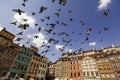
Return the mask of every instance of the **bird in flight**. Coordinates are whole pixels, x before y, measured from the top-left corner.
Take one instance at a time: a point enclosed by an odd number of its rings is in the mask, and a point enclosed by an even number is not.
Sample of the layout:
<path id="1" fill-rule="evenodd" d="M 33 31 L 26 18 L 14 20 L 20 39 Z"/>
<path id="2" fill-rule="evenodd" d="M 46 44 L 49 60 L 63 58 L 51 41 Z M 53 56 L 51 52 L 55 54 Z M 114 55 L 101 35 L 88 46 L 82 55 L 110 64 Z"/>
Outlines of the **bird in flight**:
<path id="1" fill-rule="evenodd" d="M 109 9 L 106 9 L 103 14 L 106 16 L 109 14 Z"/>
<path id="2" fill-rule="evenodd" d="M 19 38 L 19 37 L 14 41 L 20 41 L 24 38 Z"/>
<path id="3" fill-rule="evenodd" d="M 81 20 L 80 23 L 81 25 L 85 25 L 84 21 Z"/>
<path id="4" fill-rule="evenodd" d="M 108 29 L 108 27 L 104 27 L 104 31 L 107 31 Z"/>
<path id="5" fill-rule="evenodd" d="M 59 4 L 65 5 L 67 2 L 67 0 L 59 0 Z"/>
<path id="6" fill-rule="evenodd" d="M 41 6 L 40 9 L 39 13 L 42 13 L 43 11 L 49 9 L 46 7 Z"/>
<path id="7" fill-rule="evenodd" d="M 28 1 L 29 0 L 23 0 L 24 3 Z"/>
<path id="8" fill-rule="evenodd" d="M 12 24 L 16 25 L 17 21 L 13 22 L 9 23 Z"/>
<path id="9" fill-rule="evenodd" d="M 92 29 L 91 27 L 88 27 L 86 34 L 89 35 Z"/>
<path id="10" fill-rule="evenodd" d="M 20 15 L 23 13 L 25 13 L 25 11 L 18 9 L 12 9 L 12 10 Z"/>
<path id="11" fill-rule="evenodd" d="M 37 14 L 34 12 L 32 12 L 32 15 L 35 16 Z"/>
<path id="12" fill-rule="evenodd" d="M 29 20 L 27 19 L 21 19 L 25 22 Z"/>
<path id="13" fill-rule="evenodd" d="M 23 31 L 22 31 L 17 34 L 18 35 L 22 35 L 23 33 Z"/>
<path id="14" fill-rule="evenodd" d="M 36 38 L 36 39 L 40 37 L 37 35 L 35 35 L 34 38 Z"/>
<path id="15" fill-rule="evenodd" d="M 27 27 L 31 26 L 30 25 L 26 23 L 27 24 L 21 24 L 17 27 L 22 29 L 24 30 L 28 28 Z"/>

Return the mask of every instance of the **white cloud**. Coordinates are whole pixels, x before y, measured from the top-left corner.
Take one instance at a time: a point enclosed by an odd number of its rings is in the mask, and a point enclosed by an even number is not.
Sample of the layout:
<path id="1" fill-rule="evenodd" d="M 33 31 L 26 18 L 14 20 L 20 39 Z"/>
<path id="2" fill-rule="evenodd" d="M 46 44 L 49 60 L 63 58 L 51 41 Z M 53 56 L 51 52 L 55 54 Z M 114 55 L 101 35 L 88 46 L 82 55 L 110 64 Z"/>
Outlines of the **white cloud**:
<path id="1" fill-rule="evenodd" d="M 1 24 L 0 23 L 0 32 L 3 28 Z"/>
<path id="2" fill-rule="evenodd" d="M 4 28 L 0 27 L 0 31 Z"/>
<path id="3" fill-rule="evenodd" d="M 99 3 L 98 9 L 100 10 L 105 9 L 106 9 L 111 2 L 111 0 L 100 0 Z"/>
<path id="4" fill-rule="evenodd" d="M 91 46 L 96 46 L 96 42 L 92 42 L 88 44 Z"/>
<path id="5" fill-rule="evenodd" d="M 48 41 L 45 36 L 45 35 L 41 33 L 36 33 L 38 34 L 29 34 L 26 36 L 30 39 L 32 39 L 32 43 L 34 43 L 37 47 L 41 47 L 43 45 L 43 41 L 45 45 L 46 43 L 47 45 Z M 40 36 L 38 38 L 34 38 L 35 35 Z"/>
<path id="6" fill-rule="evenodd" d="M 55 45 L 56 50 L 62 49 L 64 46 L 65 45 Z"/>
<path id="7" fill-rule="evenodd" d="M 33 17 L 29 16 L 25 13 L 24 13 L 21 15 L 20 15 L 16 13 L 15 15 L 14 13 L 14 20 L 18 22 L 19 24 L 23 24 L 27 23 L 31 26 L 30 27 L 34 28 L 35 23 L 35 19 Z M 24 20 L 23 22 L 23 19 L 27 19 L 26 23 Z"/>
<path id="8" fill-rule="evenodd" d="M 65 51 L 68 52 L 72 53 L 73 51 L 73 49 L 66 48 Z"/>

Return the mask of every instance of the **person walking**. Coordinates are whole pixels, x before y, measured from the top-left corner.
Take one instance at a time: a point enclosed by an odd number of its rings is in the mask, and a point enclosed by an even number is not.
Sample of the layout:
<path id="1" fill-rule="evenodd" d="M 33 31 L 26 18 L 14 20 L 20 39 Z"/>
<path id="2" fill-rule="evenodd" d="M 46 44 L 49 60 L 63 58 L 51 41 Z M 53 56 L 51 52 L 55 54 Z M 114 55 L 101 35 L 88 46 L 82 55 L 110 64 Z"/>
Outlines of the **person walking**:
<path id="1" fill-rule="evenodd" d="M 24 74 L 21 74 L 21 75 L 18 80 L 24 80 Z"/>
<path id="2" fill-rule="evenodd" d="M 34 79 L 31 75 L 31 78 L 28 80 L 34 80 Z"/>

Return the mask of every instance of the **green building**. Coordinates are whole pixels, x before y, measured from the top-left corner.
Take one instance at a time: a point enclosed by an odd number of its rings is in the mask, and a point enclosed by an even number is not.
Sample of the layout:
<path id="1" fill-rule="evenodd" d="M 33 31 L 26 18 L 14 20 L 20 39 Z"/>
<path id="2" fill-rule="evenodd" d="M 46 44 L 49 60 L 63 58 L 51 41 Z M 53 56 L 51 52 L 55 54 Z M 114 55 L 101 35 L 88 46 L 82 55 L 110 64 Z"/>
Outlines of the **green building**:
<path id="1" fill-rule="evenodd" d="M 11 67 L 9 72 L 8 77 L 10 77 L 14 78 L 18 77 L 23 74 L 25 75 L 27 72 L 27 70 L 31 62 L 31 60 L 34 54 L 34 51 L 29 48 L 27 48 L 24 46 L 23 45 L 20 49 L 19 53 L 18 54 Z"/>

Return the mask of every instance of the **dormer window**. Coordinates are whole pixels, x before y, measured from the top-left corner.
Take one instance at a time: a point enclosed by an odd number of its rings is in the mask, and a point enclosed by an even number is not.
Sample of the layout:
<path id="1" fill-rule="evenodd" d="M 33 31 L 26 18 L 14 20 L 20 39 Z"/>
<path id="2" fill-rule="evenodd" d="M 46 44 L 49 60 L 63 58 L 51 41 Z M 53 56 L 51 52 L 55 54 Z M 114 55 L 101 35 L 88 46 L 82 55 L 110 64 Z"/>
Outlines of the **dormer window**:
<path id="1" fill-rule="evenodd" d="M 102 57 L 104 57 L 103 53 L 101 56 Z"/>
<path id="2" fill-rule="evenodd" d="M 113 55 L 114 53 L 118 53 L 117 52 L 116 50 L 112 50 Z"/>
<path id="3" fill-rule="evenodd" d="M 107 54 L 111 54 L 111 51 L 109 50 L 106 51 Z"/>

